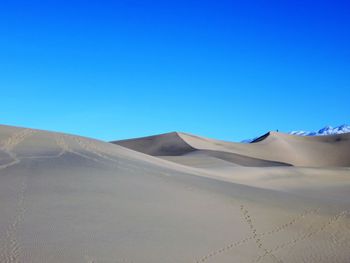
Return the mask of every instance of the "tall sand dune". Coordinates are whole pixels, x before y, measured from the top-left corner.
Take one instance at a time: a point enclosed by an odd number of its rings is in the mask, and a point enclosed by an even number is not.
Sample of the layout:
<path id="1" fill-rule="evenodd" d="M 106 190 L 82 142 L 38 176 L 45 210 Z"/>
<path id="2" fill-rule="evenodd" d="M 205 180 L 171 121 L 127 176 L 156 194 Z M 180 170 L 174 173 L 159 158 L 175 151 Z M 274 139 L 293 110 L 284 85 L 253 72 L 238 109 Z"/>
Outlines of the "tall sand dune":
<path id="1" fill-rule="evenodd" d="M 174 133 L 140 139 L 117 142 L 119 145 L 73 135 L 0 125 L 0 262 L 36 262 L 153 263 L 185 263 L 214 262 L 218 263 L 247 262 L 350 262 L 350 196 L 349 135 L 311 139 L 272 133 L 261 141 L 247 145 L 218 141 L 181 133 Z"/>

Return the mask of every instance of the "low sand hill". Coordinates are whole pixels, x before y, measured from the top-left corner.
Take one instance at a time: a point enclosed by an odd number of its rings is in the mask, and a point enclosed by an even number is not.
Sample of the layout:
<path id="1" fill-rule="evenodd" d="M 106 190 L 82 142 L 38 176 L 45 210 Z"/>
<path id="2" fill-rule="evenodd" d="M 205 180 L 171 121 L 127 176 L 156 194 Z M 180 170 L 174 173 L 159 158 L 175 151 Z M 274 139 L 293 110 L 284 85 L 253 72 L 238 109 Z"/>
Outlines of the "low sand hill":
<path id="1" fill-rule="evenodd" d="M 249 156 L 235 150 L 223 150 L 227 148 L 235 149 L 236 144 L 220 143 L 214 147 L 216 141 L 203 139 L 181 134 L 173 134 L 170 141 L 166 136 L 155 138 L 159 145 L 153 147 L 152 143 L 143 143 L 144 154 L 118 145 L 83 137 L 53 132 L 5 126 L 0 126 L 0 262 L 48 262 L 141 263 L 193 263 L 212 262 L 221 263 L 244 262 L 350 262 L 350 227 L 349 168 L 300 168 L 291 166 L 249 167 L 207 154 L 205 151 L 227 152 L 242 155 L 246 162 L 259 158 L 259 153 L 253 153 Z M 187 165 L 167 160 L 165 158 L 181 158 L 188 155 Z M 193 165 L 193 159 L 200 160 L 202 155 L 213 163 Z M 213 146 L 201 153 L 197 150 L 200 144 Z M 170 146 L 175 142 L 177 147 Z"/>

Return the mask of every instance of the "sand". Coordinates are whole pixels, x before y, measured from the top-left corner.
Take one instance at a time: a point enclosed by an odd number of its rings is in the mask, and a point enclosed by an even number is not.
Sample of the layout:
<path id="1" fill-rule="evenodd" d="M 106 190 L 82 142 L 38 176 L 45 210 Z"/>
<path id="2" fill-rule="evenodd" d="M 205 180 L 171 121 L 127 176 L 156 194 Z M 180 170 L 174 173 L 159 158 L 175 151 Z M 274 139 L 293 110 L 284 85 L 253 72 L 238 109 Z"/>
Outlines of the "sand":
<path id="1" fill-rule="evenodd" d="M 0 262 L 114 262 L 132 263 L 262 262 L 350 262 L 350 134 L 320 137 L 300 137 L 277 133 L 269 133 L 263 140 L 250 144 L 243 144 L 219 141 L 177 132 L 163 135 L 110 143 L 73 135 L 6 126 L 0 126 Z"/>

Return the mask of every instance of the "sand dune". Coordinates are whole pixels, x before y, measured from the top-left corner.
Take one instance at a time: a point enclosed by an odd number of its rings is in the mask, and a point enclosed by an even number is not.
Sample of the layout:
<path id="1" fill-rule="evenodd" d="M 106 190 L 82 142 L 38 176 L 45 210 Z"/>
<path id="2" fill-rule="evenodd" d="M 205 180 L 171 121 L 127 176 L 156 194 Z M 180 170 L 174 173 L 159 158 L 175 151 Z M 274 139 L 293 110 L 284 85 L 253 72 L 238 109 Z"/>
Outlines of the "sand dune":
<path id="1" fill-rule="evenodd" d="M 113 143 L 123 146 L 127 148 L 154 156 L 162 157 L 165 159 L 170 159 L 179 163 L 187 162 L 190 157 L 199 156 L 198 161 L 203 158 L 203 163 L 206 163 L 208 158 L 223 160 L 236 165 L 251 166 L 273 166 L 288 165 L 290 164 L 261 159 L 239 154 L 225 147 L 221 147 L 215 142 L 208 139 L 182 133 L 173 132 L 170 133 L 140 138 L 118 141 L 114 141 Z M 177 156 L 178 158 L 166 158 L 169 156 Z M 184 158 L 179 158 L 181 155 Z"/>
<path id="2" fill-rule="evenodd" d="M 200 154 L 217 158 L 232 162 L 232 163 L 245 166 L 276 166 L 286 165 L 316 167 L 327 167 L 332 166 L 337 167 L 341 166 L 350 167 L 350 133 L 334 135 L 313 137 L 309 136 L 305 137 L 274 132 L 270 132 L 249 144 L 227 142 L 205 138 L 184 133 L 177 133 L 173 132 L 168 134 L 112 142 L 134 150 L 156 156 L 182 156 L 190 154 Z"/>
<path id="3" fill-rule="evenodd" d="M 5 126 L 0 126 L 0 262 L 114 262 L 132 263 L 262 262 L 350 262 L 350 202 L 349 135 L 319 138 L 302 138 L 281 134 L 271 133 L 261 141 L 247 145 L 213 140 L 182 133 L 175 133 L 117 142 L 119 145 L 83 137 L 59 133 Z"/>

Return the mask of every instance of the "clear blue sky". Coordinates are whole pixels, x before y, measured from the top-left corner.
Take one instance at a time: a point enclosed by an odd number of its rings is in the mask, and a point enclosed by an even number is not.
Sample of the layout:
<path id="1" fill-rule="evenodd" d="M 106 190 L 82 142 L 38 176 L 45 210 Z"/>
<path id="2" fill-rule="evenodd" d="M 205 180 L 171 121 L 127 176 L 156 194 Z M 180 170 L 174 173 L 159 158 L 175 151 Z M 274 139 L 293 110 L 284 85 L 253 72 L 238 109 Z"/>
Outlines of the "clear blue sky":
<path id="1" fill-rule="evenodd" d="M 337 125 L 350 122 L 350 1 L 189 1 L 131 1 L 35 1 L 2 0 L 0 4 L 0 123 L 5 124 L 61 131 L 108 140 L 142 136 L 177 130 L 220 139 L 237 141 L 259 135 L 269 130 L 291 131 L 295 129 L 314 130 L 326 125 Z"/>

